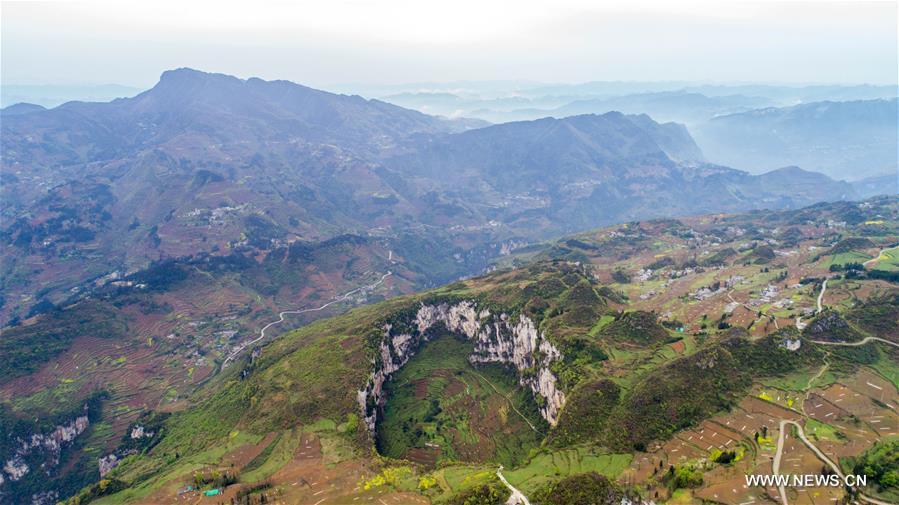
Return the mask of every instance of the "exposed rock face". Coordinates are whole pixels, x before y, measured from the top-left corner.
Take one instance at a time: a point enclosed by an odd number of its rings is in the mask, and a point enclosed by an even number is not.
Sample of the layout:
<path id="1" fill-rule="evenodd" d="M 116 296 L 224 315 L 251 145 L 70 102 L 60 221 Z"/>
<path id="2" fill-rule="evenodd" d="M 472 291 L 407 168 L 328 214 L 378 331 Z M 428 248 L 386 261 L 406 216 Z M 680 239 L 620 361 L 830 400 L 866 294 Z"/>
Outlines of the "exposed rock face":
<path id="1" fill-rule="evenodd" d="M 131 440 L 132 439 L 151 438 L 156 434 L 152 431 L 146 431 L 144 427 L 140 425 L 135 425 L 132 429 L 130 435 Z"/>
<path id="2" fill-rule="evenodd" d="M 30 470 L 28 465 L 24 462 L 20 456 L 16 456 L 6 461 L 3 469 L 12 481 L 16 481 L 23 477 Z"/>
<path id="3" fill-rule="evenodd" d="M 474 363 L 499 363 L 513 366 L 518 372 L 520 384 L 530 389 L 534 395 L 542 400 L 541 414 L 552 426 L 557 422 L 559 412 L 565 400 L 564 393 L 558 389 L 557 379 L 550 369 L 550 365 L 562 357 L 559 351 L 536 327 L 533 321 L 521 314 L 516 320 L 504 313 L 493 315 L 488 309 L 479 310 L 474 302 L 464 301 L 453 304 L 443 303 L 434 305 L 422 304 L 416 314 L 411 332 L 395 334 L 391 325 L 385 326 L 378 357 L 373 364 L 374 369 L 365 388 L 358 392 L 357 398 L 369 431 L 374 432 L 377 420 L 378 408 L 383 405 L 383 386 L 392 374 L 406 364 L 424 342 L 430 338 L 429 330 L 440 323 L 450 331 L 464 336 L 474 342 L 475 347 L 468 360 Z"/>
<path id="4" fill-rule="evenodd" d="M 44 462 L 41 466 L 49 467 L 58 465 L 61 451 L 64 444 L 68 444 L 87 429 L 90 423 L 87 415 L 81 415 L 66 424 L 58 425 L 49 434 L 33 434 L 27 439 L 17 438 L 18 446 L 13 454 L 6 456 L 2 470 L 11 481 L 16 481 L 23 478 L 31 469 L 24 459 L 35 453 L 42 452 L 46 454 Z"/>
<path id="5" fill-rule="evenodd" d="M 98 465 L 99 473 L 101 478 L 105 477 L 106 475 L 120 463 L 120 460 L 116 454 L 113 453 L 106 456 L 102 457 L 98 460 Z"/>

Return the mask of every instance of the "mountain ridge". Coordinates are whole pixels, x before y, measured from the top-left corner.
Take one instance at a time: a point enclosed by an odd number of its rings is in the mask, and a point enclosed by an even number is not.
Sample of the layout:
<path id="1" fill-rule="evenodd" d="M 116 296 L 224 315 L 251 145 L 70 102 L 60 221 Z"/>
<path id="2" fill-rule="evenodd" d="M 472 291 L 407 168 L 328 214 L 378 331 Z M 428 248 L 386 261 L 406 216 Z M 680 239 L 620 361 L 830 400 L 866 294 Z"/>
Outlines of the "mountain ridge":
<path id="1" fill-rule="evenodd" d="M 428 282 L 477 273 L 504 244 L 530 242 L 627 219 L 776 206 L 796 206 L 823 200 L 851 197 L 851 189 L 825 178 L 795 194 L 756 176 L 703 163 L 701 151 L 683 126 L 615 112 L 485 126 L 468 120 L 448 120 L 357 96 L 339 95 L 284 81 L 246 79 L 183 68 L 165 72 L 154 87 L 135 96 L 105 103 L 71 102 L 49 110 L 5 115 L 2 124 L 2 211 L 8 219 L 0 232 L 4 242 L 3 266 L 10 300 L 32 300 L 0 306 L 1 321 L 28 314 L 29 306 L 43 301 L 28 280 L 39 273 L 24 270 L 29 257 L 45 272 L 55 271 L 53 284 L 40 290 L 50 303 L 59 303 L 88 279 L 139 269 L 158 259 L 259 248 L 277 247 L 288 241 L 318 242 L 345 233 L 378 236 L 391 242 L 408 244 L 410 234 L 427 244 L 441 244 L 459 259 Z M 91 253 L 102 250 L 103 262 Z"/>

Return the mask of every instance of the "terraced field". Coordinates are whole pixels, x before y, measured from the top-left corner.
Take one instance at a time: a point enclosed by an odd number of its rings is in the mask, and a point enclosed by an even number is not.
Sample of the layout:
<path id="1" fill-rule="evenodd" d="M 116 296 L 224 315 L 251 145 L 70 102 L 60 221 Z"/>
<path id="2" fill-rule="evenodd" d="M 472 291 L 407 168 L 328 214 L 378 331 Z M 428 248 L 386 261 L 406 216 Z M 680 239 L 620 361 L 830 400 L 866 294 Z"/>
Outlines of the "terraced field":
<path id="1" fill-rule="evenodd" d="M 161 397 L 150 397 L 140 379 L 169 339 L 105 354 L 96 365 L 130 372 L 130 389 L 107 397 L 105 408 L 120 409 L 125 427 L 109 419 L 97 423 L 89 444 L 98 456 L 110 450 L 127 458 L 103 478 L 110 483 L 85 488 L 81 495 L 105 503 L 213 502 L 198 493 L 220 491 L 225 501 L 251 495 L 274 502 L 328 505 L 332 503 L 501 503 L 509 491 L 497 478 L 497 469 L 534 503 L 577 486 L 597 486 L 598 492 L 682 505 L 709 502 L 737 505 L 771 503 L 824 505 L 847 498 L 841 489 L 749 487 L 745 474 L 771 474 L 776 458 L 782 474 L 817 473 L 834 461 L 847 473 L 866 457 L 886 459 L 879 445 L 899 437 L 899 349 L 899 290 L 890 272 L 842 260 L 841 254 L 873 254 L 899 239 L 899 205 L 892 199 L 866 204 L 827 204 L 812 210 L 622 224 L 528 250 L 519 265 L 419 294 L 394 298 L 286 332 L 218 373 L 204 376 L 199 360 L 222 360 L 227 336 L 214 337 L 211 353 L 190 356 L 194 367 L 172 366 Z M 85 388 L 76 372 L 90 370 L 91 361 L 63 354 L 59 365 L 55 387 L 15 399 L 22 410 Z M 140 443 L 99 444 L 100 435 L 149 421 L 158 433 Z M 167 418 L 150 421 L 127 411 L 139 398 Z M 505 365 L 472 365 L 468 359 L 475 347 Z M 867 500 L 895 496 L 890 488 L 858 490 Z M 161 331 L 163 318 L 145 318 L 140 327 Z M 850 223 L 869 214 L 885 217 L 875 225 Z M 190 318 L 205 336 L 207 321 Z"/>

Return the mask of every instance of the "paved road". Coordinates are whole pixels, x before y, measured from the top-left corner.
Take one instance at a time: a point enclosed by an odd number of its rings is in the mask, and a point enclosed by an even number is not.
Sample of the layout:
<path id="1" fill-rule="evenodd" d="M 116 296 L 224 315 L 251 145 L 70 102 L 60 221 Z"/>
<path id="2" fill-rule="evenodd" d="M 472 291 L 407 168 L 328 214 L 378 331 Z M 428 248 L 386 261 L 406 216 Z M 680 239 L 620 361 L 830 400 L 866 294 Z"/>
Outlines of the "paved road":
<path id="1" fill-rule="evenodd" d="M 815 314 L 820 313 L 823 309 L 823 297 L 825 293 L 826 289 L 827 279 L 825 279 L 822 284 L 822 289 L 817 298 L 817 306 Z M 802 331 L 807 325 L 807 323 L 802 322 L 802 316 L 797 316 L 795 321 L 795 325 L 798 330 Z"/>
<path id="2" fill-rule="evenodd" d="M 899 249 L 899 247 L 893 246 L 894 247 L 889 247 L 881 249 L 874 257 L 864 262 L 862 266 L 866 267 L 870 264 L 877 263 L 875 262 L 879 261 L 885 252 L 894 249 Z"/>
<path id="3" fill-rule="evenodd" d="M 786 421 L 782 420 L 780 424 L 779 436 L 778 437 L 777 448 L 772 465 L 772 470 L 774 475 L 780 475 L 780 466 L 784 441 L 784 425 Z M 778 486 L 778 491 L 782 505 L 788 505 L 785 488 L 784 486 Z"/>
<path id="4" fill-rule="evenodd" d="M 839 346 L 859 346 L 864 345 L 872 341 L 878 341 L 890 345 L 894 346 L 899 347 L 899 343 L 891 341 L 878 337 L 869 336 L 859 341 L 855 342 L 836 342 L 813 340 L 811 342 L 822 345 Z"/>
<path id="5" fill-rule="evenodd" d="M 784 443 L 786 425 L 791 425 L 795 427 L 801 441 L 814 452 L 817 457 L 831 468 L 842 479 L 844 476 L 839 467 L 833 463 L 830 459 L 807 439 L 801 426 L 795 421 L 781 419 L 779 425 L 779 434 L 776 452 L 773 463 L 773 473 L 780 476 L 780 465 Z M 778 492 L 780 496 L 782 505 L 788 505 L 788 501 L 786 495 L 785 486 L 778 486 Z"/>
<path id="6" fill-rule="evenodd" d="M 787 424 L 794 426 L 801 441 L 815 454 L 817 458 L 828 466 L 845 482 L 845 476 L 840 467 L 821 451 L 807 438 L 801 425 L 794 421 L 781 419 L 780 425 L 777 449 L 774 459 L 773 466 L 773 474 L 779 474 L 779 469 L 784 442 L 785 428 Z M 859 493 L 858 498 L 863 501 L 876 505 L 895 505 L 895 504 L 869 497 L 863 494 Z M 778 490 L 781 500 L 782 505 L 788 505 L 785 490 L 783 486 L 779 486 Z"/>
<path id="7" fill-rule="evenodd" d="M 526 496 L 519 490 L 511 485 L 502 474 L 503 467 L 501 465 L 496 473 L 498 477 L 507 488 L 512 492 L 505 505 L 530 505 L 530 503 Z"/>
<path id="8" fill-rule="evenodd" d="M 362 290 L 372 289 L 383 283 L 386 278 L 392 275 L 391 270 L 380 277 L 378 281 L 369 285 L 360 287 L 338 296 L 332 300 L 319 307 L 299 310 L 289 310 L 280 312 L 278 320 L 266 324 L 260 331 L 260 335 L 255 339 L 240 346 L 231 353 L 222 363 L 222 370 L 239 354 L 248 347 L 253 345 L 265 338 L 265 332 L 271 327 L 281 323 L 285 320 L 284 316 L 289 314 L 294 315 L 323 310 L 332 305 L 344 301 L 354 294 Z"/>
<path id="9" fill-rule="evenodd" d="M 822 304 L 824 295 L 826 291 L 827 283 L 828 279 L 825 279 L 822 284 L 822 288 L 817 299 L 817 313 L 820 313 L 823 309 Z"/>

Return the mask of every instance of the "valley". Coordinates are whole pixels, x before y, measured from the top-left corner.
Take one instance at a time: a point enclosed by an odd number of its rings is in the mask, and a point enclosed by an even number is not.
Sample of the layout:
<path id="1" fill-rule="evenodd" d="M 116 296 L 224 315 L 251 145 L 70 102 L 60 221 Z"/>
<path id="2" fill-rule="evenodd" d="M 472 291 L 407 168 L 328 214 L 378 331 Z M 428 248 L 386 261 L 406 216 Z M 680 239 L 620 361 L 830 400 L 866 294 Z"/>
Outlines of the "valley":
<path id="1" fill-rule="evenodd" d="M 17 107 L 2 111 L 2 200 L 0 422 L 6 435 L 0 444 L 0 495 L 46 503 L 206 501 L 332 503 L 367 501 L 439 503 L 495 502 L 514 489 L 530 503 L 555 503 L 573 488 L 595 489 L 613 501 L 727 501 L 719 488 L 740 468 L 768 464 L 761 439 L 714 426 L 740 409 L 753 416 L 795 392 L 826 396 L 825 382 L 851 387 L 860 376 L 895 389 L 895 307 L 897 211 L 896 198 L 878 197 L 855 203 L 857 186 L 794 166 L 755 175 L 708 162 L 685 126 L 618 112 L 496 123 L 431 116 L 376 100 L 330 93 L 283 81 L 238 78 L 183 68 L 165 72 L 154 87 L 136 96 L 107 103 L 70 102 L 52 109 Z M 794 401 L 754 428 L 779 431 L 777 420 L 830 423 L 804 414 L 805 403 Z M 669 446 L 700 429 L 730 437 L 719 446 Z M 833 460 L 859 458 L 864 444 L 849 444 Z M 895 422 L 889 410 L 874 412 L 883 427 Z M 754 490 L 728 497 L 767 499 Z"/>
<path id="2" fill-rule="evenodd" d="M 0 0 L 0 505 L 899 505 L 899 100 L 896 1 L 699 0 L 687 2 L 475 1 L 125 2 Z"/>
<path id="3" fill-rule="evenodd" d="M 772 473 L 777 454 L 780 473 L 817 473 L 830 460 L 845 474 L 875 443 L 890 444 L 899 433 L 896 405 L 899 371 L 895 275 L 888 262 L 860 264 L 883 255 L 899 237 L 899 205 L 894 197 L 856 203 L 819 204 L 805 209 L 632 222 L 520 249 L 500 259 L 493 273 L 420 293 L 393 298 L 312 323 L 269 340 L 256 352 L 235 357 L 232 365 L 196 383 L 193 394 L 126 425 L 153 433 L 130 454 L 118 446 L 121 461 L 104 476 L 105 487 L 90 485 L 78 495 L 97 503 L 210 502 L 202 493 L 214 489 L 225 499 L 250 496 L 276 503 L 462 503 L 467 497 L 509 496 L 496 471 L 532 503 L 547 503 L 567 485 L 600 485 L 615 496 L 638 496 L 658 502 L 691 503 L 704 500 L 737 505 L 783 499 L 777 487 L 747 487 L 743 475 Z M 786 502 L 814 504 L 845 496 L 841 488 L 786 488 Z M 890 502 L 893 490 L 870 484 L 858 498 Z M 232 476 L 195 485 L 196 475 Z"/>
<path id="4" fill-rule="evenodd" d="M 545 426 L 530 395 L 519 389 L 506 372 L 495 365 L 482 366 L 476 369 L 466 359 L 473 349 L 449 335 L 444 335 L 426 344 L 416 359 L 394 376 L 385 389 L 386 404 L 383 419 L 378 426 L 376 445 L 380 453 L 396 459 L 404 459 L 427 466 L 434 466 L 441 461 L 499 462 L 513 468 L 525 460 L 530 450 L 538 447 Z"/>
<path id="5" fill-rule="evenodd" d="M 494 257 L 522 245 L 627 220 L 766 208 L 787 208 L 854 197 L 853 186 L 798 167 L 756 175 L 707 162 L 684 125 L 657 122 L 648 116 L 609 112 L 490 125 L 482 121 L 431 116 L 376 100 L 326 92 L 286 81 L 263 81 L 182 68 L 164 72 L 154 87 L 135 96 L 106 103 L 71 102 L 52 109 L 9 110 L 3 113 L 0 198 L 2 297 L 0 321 L 13 324 L 83 296 L 86 285 L 116 282 L 157 262 L 200 255 L 261 257 L 292 246 L 302 248 L 351 235 L 401 253 L 417 276 L 416 288 L 430 287 L 482 272 Z"/>

